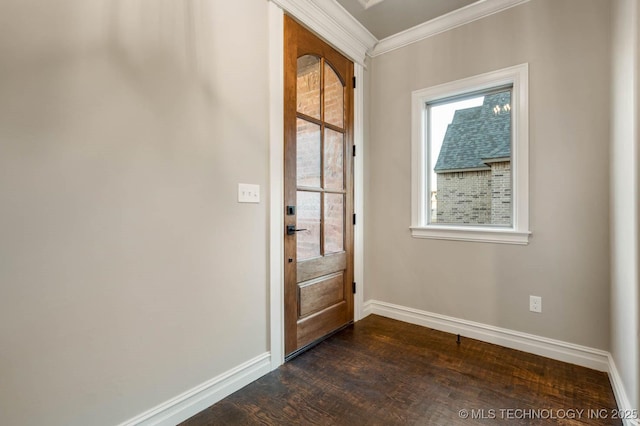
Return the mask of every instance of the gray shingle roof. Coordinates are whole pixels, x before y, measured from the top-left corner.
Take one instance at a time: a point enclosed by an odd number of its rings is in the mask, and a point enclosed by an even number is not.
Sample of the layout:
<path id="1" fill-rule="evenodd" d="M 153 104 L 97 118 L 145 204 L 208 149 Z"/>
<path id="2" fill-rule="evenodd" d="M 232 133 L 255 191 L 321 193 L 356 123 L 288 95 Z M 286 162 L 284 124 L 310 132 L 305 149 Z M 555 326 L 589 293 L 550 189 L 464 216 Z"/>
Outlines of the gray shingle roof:
<path id="1" fill-rule="evenodd" d="M 487 168 L 486 162 L 498 158 L 511 157 L 511 114 L 502 110 L 498 115 L 493 111 L 496 105 L 502 107 L 507 104 L 511 104 L 511 92 L 501 92 L 499 93 L 485 96 L 482 106 L 457 110 L 452 121 L 448 126 L 434 170 L 436 173 L 464 169 L 483 169 Z"/>

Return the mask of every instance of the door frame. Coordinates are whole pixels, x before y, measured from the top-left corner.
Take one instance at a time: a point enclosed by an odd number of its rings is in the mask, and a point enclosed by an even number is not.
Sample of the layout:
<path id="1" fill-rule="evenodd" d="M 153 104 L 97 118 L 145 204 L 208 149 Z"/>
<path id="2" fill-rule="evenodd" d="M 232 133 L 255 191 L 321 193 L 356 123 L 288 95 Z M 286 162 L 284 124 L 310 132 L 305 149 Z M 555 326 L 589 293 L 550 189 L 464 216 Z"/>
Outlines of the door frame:
<path id="1" fill-rule="evenodd" d="M 284 10 L 273 2 L 268 1 L 268 36 L 269 100 L 269 172 L 270 176 L 269 197 L 269 297 L 270 317 L 269 321 L 271 366 L 272 370 L 284 363 L 284 207 L 284 100 Z M 357 83 L 354 92 L 354 144 L 357 148 L 356 156 L 354 160 L 354 209 L 357 219 L 354 229 L 354 279 L 357 283 L 357 290 L 354 296 L 354 322 L 363 318 L 363 294 L 364 290 L 363 245 L 364 216 L 363 212 L 364 190 L 364 115 L 363 111 L 364 103 L 363 64 L 364 54 L 360 57 L 346 54 L 347 58 L 354 62 L 354 73 Z M 315 30 L 316 34 L 343 54 L 352 50 L 338 41 L 330 42 L 321 29 L 312 27 L 313 11 L 306 13 L 296 10 L 293 16 L 303 24 Z"/>

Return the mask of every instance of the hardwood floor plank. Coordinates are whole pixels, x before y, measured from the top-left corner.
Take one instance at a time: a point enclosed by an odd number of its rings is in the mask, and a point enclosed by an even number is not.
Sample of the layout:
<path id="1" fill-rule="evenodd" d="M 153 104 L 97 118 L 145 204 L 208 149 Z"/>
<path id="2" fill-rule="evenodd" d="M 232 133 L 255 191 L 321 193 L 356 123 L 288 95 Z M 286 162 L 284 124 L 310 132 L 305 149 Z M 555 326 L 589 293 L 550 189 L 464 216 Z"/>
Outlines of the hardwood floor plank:
<path id="1" fill-rule="evenodd" d="M 458 345 L 454 335 L 377 316 L 370 316 L 335 335 L 272 372 L 184 422 L 183 426 L 220 425 L 469 425 L 497 424 L 514 425 L 621 425 L 621 421 L 610 418 L 590 418 L 588 409 L 610 412 L 616 408 L 614 396 L 606 373 L 466 338 Z M 459 410 L 467 410 L 468 418 L 461 418 Z"/>

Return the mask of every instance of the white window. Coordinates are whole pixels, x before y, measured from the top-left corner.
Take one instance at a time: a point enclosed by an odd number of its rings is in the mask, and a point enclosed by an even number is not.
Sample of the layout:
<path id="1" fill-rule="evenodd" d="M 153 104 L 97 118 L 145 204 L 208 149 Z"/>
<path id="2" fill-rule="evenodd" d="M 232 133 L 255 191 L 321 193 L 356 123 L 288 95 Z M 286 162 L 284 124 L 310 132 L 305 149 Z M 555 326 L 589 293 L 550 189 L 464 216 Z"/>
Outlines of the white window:
<path id="1" fill-rule="evenodd" d="M 529 235 L 528 220 L 528 64 L 513 67 L 412 92 L 412 216 L 411 231 L 413 237 L 519 244 L 527 244 Z"/>

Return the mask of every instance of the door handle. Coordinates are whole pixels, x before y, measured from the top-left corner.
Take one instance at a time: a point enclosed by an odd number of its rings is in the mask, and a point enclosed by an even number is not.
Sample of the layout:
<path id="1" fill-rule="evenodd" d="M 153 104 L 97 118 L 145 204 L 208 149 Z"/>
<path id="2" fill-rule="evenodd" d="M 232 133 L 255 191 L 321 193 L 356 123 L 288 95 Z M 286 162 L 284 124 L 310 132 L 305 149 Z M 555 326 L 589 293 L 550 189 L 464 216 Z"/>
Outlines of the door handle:
<path id="1" fill-rule="evenodd" d="M 289 225 L 286 227 L 287 235 L 293 235 L 297 232 L 303 231 L 307 231 L 309 229 L 296 229 L 295 225 Z"/>

